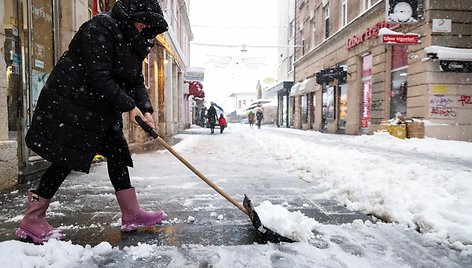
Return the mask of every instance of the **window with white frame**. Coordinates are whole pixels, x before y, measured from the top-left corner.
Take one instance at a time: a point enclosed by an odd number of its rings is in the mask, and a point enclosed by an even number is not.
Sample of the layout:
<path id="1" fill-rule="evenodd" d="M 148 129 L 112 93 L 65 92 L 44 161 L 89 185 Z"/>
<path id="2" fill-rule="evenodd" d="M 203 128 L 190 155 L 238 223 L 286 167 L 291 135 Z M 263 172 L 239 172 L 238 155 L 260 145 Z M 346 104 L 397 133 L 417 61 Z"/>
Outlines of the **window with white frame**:
<path id="1" fill-rule="evenodd" d="M 294 61 L 294 57 L 292 54 L 289 58 L 289 61 L 287 63 L 288 70 L 289 72 L 293 71 Z"/>
<path id="2" fill-rule="evenodd" d="M 372 4 L 372 0 L 364 0 L 364 10 L 366 10 L 370 8 Z"/>
<path id="3" fill-rule="evenodd" d="M 314 48 L 316 45 L 316 18 L 313 18 L 311 22 L 312 32 L 312 39 L 311 37 L 312 43 L 312 47 Z"/>
<path id="4" fill-rule="evenodd" d="M 294 36 L 295 30 L 295 20 L 291 20 L 293 21 L 290 21 L 289 32 L 289 36 L 291 40 Z"/>
<path id="5" fill-rule="evenodd" d="M 348 21 L 347 15 L 348 13 L 348 0 L 343 0 L 342 3 L 342 10 L 341 14 L 342 16 L 341 20 L 342 22 L 342 26 L 343 26 L 347 25 Z"/>
<path id="6" fill-rule="evenodd" d="M 323 9 L 325 29 L 325 38 L 328 38 L 330 36 L 329 21 L 329 5 L 326 5 Z"/>

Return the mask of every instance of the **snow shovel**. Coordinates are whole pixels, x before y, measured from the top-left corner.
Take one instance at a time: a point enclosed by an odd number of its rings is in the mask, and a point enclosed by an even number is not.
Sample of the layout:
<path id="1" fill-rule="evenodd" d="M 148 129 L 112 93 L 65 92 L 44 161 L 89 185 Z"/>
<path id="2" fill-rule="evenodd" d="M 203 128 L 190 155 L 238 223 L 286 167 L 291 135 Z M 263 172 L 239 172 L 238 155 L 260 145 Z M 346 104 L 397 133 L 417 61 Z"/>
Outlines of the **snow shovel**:
<path id="1" fill-rule="evenodd" d="M 274 243 L 285 242 L 292 242 L 294 241 L 279 234 L 264 226 L 261 221 L 258 215 L 254 209 L 251 201 L 245 194 L 244 196 L 243 205 L 242 205 L 230 196 L 210 180 L 202 173 L 198 170 L 178 153 L 166 142 L 148 125 L 138 116 L 134 117 L 143 130 L 147 132 L 150 136 L 156 140 L 162 145 L 179 160 L 183 164 L 186 166 L 196 175 L 222 196 L 247 215 L 248 215 L 253 225 L 256 229 L 260 235 L 269 241 Z"/>

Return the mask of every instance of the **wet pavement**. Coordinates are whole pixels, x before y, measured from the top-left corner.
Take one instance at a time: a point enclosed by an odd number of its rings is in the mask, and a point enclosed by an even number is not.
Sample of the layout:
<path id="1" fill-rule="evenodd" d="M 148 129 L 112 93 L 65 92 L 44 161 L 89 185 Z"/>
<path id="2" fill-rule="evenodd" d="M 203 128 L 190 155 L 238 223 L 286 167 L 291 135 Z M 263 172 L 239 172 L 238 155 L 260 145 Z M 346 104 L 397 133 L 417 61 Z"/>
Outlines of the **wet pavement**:
<path id="1" fill-rule="evenodd" d="M 293 159 L 284 159 L 285 155 L 272 153 L 270 149 L 253 140 L 256 132 L 241 125 L 228 128 L 224 134 L 209 135 L 209 129 L 193 128 L 167 140 L 177 152 L 237 201 L 242 203 L 245 194 L 252 200 L 255 206 L 266 200 L 282 205 L 291 211 L 300 211 L 321 223 L 314 232 L 314 236 L 305 243 L 268 243 L 253 227 L 249 217 L 207 185 L 161 146 L 150 141 L 143 150 L 136 151 L 133 157 L 135 168 L 130 169 L 131 178 L 142 207 L 146 209 L 164 209 L 169 216 L 163 223 L 151 228 L 144 228 L 132 233 L 122 233 L 119 208 L 107 173 L 106 162 L 100 162 L 94 165 L 89 174 L 72 173 L 53 199 L 47 214 L 49 224 L 62 229 L 66 235 L 66 241 L 43 249 L 55 251 L 67 242 L 83 246 L 86 252 L 81 260 L 66 267 L 179 267 L 408 267 L 472 267 L 472 259 L 468 255 L 427 238 L 413 229 L 397 224 L 384 224 L 373 217 L 348 209 L 335 200 L 326 198 L 331 195 L 320 184 L 326 174 L 321 174 L 318 180 L 309 180 L 291 166 Z M 14 232 L 24 215 L 27 189 L 36 187 L 38 181 L 31 181 L 0 195 L 0 241 L 15 240 Z M 91 253 L 88 245 L 100 247 L 105 240 L 114 248 L 105 254 Z M 262 128 L 276 135 L 287 135 L 279 131 Z M 35 252 L 42 261 L 44 252 Z M 316 167 L 324 163 L 308 163 Z"/>
<path id="2" fill-rule="evenodd" d="M 75 244 L 94 246 L 105 240 L 113 246 L 123 247 L 145 243 L 160 245 L 177 246 L 188 244 L 213 245 L 249 245 L 255 243 L 267 243 L 266 239 L 260 236 L 253 226 L 248 216 L 234 206 L 208 186 L 160 146 L 150 142 L 146 149 L 138 151 L 134 156 L 135 168 L 130 169 L 132 181 L 138 192 L 138 197 L 143 207 L 148 209 L 163 208 L 169 216 L 160 226 L 142 229 L 133 233 L 121 233 L 120 228 L 120 215 L 113 189 L 107 178 L 106 162 L 96 163 L 89 174 L 72 173 L 53 199 L 47 215 L 51 225 L 62 228 L 67 238 Z M 266 199 L 275 204 L 285 204 L 289 211 L 299 211 L 321 223 L 334 224 L 351 223 L 356 219 L 368 220 L 373 218 L 358 212 L 349 210 L 335 201 L 320 197 L 325 190 L 286 172 L 274 161 L 264 156 L 253 155 L 249 158 L 238 156 L 223 157 L 212 150 L 219 150 L 210 146 L 185 153 L 185 158 L 234 198 L 242 204 L 243 194 L 248 194 L 255 206 Z M 16 239 L 14 233 L 24 213 L 27 189 L 36 187 L 38 181 L 32 181 L 0 196 L 1 214 L 0 241 Z M 156 154 L 156 162 L 149 166 L 141 166 L 139 157 L 149 158 L 148 154 Z M 183 131 L 182 135 L 207 135 L 207 133 L 192 129 L 187 131 Z M 165 139 L 171 144 L 178 144 L 179 138 Z M 210 139 L 216 140 L 221 137 L 208 135 Z M 222 153 L 227 156 L 227 152 Z"/>

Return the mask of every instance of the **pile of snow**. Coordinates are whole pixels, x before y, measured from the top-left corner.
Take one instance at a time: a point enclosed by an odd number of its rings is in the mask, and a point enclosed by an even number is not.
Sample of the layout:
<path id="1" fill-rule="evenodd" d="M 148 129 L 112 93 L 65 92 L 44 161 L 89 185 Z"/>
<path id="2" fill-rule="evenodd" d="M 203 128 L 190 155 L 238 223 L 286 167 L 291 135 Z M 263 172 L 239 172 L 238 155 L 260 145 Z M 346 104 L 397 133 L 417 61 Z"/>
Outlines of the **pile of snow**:
<path id="1" fill-rule="evenodd" d="M 312 237 L 313 233 L 312 231 L 318 223 L 317 221 L 304 215 L 304 214 L 299 211 L 293 212 L 288 211 L 287 209 L 280 205 L 274 205 L 268 200 L 262 202 L 259 206 L 255 207 L 255 210 L 260 219 L 262 224 L 273 231 L 282 236 L 290 239 L 294 241 L 308 241 Z"/>

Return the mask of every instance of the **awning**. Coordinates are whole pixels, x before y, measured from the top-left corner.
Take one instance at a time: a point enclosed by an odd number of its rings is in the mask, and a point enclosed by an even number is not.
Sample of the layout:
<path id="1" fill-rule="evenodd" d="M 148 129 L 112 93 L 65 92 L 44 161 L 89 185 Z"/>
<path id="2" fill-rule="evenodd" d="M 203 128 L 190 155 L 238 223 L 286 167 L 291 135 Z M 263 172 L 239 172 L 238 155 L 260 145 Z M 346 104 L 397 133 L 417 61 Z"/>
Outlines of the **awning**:
<path id="1" fill-rule="evenodd" d="M 311 78 L 307 79 L 306 79 L 302 82 L 301 83 L 299 88 L 298 89 L 298 94 L 301 95 L 302 95 L 309 92 L 314 92 L 315 90 L 316 82 L 315 84 L 315 79 Z"/>
<path id="2" fill-rule="evenodd" d="M 249 105 L 249 107 L 245 110 L 251 110 L 261 106 L 268 105 L 277 106 L 277 99 L 257 99 Z"/>
<path id="3" fill-rule="evenodd" d="M 295 96 L 299 95 L 298 90 L 300 86 L 301 83 L 299 82 L 297 83 L 295 83 L 291 88 L 290 92 L 290 96 Z"/>
<path id="4" fill-rule="evenodd" d="M 335 68 L 331 68 L 322 70 L 320 72 L 316 73 L 316 82 L 319 84 L 325 84 L 329 83 L 335 79 L 340 80 L 338 81 L 343 82 L 347 80 L 347 71 L 345 67 L 339 67 Z"/>
<path id="5" fill-rule="evenodd" d="M 428 56 L 435 59 L 439 59 L 440 67 L 441 71 L 449 72 L 472 73 L 472 49 L 465 49 L 453 48 L 438 46 L 429 46 L 424 49 Z"/>
<path id="6" fill-rule="evenodd" d="M 284 94 L 285 95 L 289 94 L 290 90 L 293 85 L 293 81 L 283 81 L 279 83 L 266 90 L 265 95 L 266 96 L 276 96 L 280 94 Z"/>
<path id="7" fill-rule="evenodd" d="M 472 61 L 472 49 L 463 49 L 446 47 L 438 46 L 430 46 L 423 49 L 426 53 L 436 57 L 441 60 L 455 60 L 468 61 Z"/>

